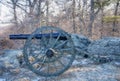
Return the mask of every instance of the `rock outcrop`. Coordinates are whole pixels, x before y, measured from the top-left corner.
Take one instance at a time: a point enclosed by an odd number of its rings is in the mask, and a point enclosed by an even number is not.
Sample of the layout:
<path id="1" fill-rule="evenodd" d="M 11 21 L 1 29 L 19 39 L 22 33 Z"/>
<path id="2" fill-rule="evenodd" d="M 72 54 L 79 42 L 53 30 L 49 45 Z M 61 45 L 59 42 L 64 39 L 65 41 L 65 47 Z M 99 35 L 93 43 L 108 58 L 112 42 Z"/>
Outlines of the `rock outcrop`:
<path id="1" fill-rule="evenodd" d="M 94 55 L 103 56 L 113 59 L 112 60 L 120 63 L 120 38 L 112 37 L 108 37 L 106 38 L 100 39 L 92 42 L 88 47 L 87 51 L 90 55 Z"/>
<path id="2" fill-rule="evenodd" d="M 114 38 L 110 37 L 112 38 L 105 38 L 94 41 L 90 44 L 87 51 L 91 54 L 95 54 L 106 55 L 104 54 L 109 55 L 118 55 L 119 54 L 120 56 L 120 38 L 116 38 L 112 37 Z"/>

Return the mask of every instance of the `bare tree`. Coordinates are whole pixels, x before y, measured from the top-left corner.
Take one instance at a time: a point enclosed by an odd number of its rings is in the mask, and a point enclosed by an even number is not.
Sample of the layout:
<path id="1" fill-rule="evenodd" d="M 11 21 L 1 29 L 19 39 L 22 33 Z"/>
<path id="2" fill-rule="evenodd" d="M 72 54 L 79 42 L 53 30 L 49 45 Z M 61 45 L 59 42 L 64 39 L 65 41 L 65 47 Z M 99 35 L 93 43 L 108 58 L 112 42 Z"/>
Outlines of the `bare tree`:
<path id="1" fill-rule="evenodd" d="M 14 14 L 15 24 L 18 25 L 17 17 L 17 13 L 16 8 L 18 6 L 16 6 L 18 2 L 18 0 L 11 0 L 13 8 L 14 13 L 12 14 Z"/>
<path id="2" fill-rule="evenodd" d="M 85 24 L 87 16 L 87 12 L 88 8 L 87 7 L 88 5 L 87 0 L 78 0 L 78 15 L 77 15 L 79 18 L 79 23 L 80 33 L 83 34 L 84 34 L 84 32 L 86 29 L 86 22 Z M 82 2 L 82 3 L 81 4 L 81 2 Z"/>
<path id="3" fill-rule="evenodd" d="M 49 0 L 47 0 L 46 3 L 46 8 L 47 6 L 46 11 L 46 24 L 48 27 L 49 19 Z"/>
<path id="4" fill-rule="evenodd" d="M 113 30 L 112 28 L 113 33 L 118 31 L 117 26 L 116 17 L 118 14 L 118 10 L 120 2 L 120 0 L 117 0 L 115 6 L 115 7 L 114 11 L 115 9 L 114 14 L 114 18 L 115 16 L 113 23 Z"/>
<path id="5" fill-rule="evenodd" d="M 101 32 L 100 38 L 102 38 L 103 34 L 103 28 L 104 24 L 103 20 L 104 16 L 104 9 L 106 5 L 107 7 L 110 3 L 110 0 L 99 0 L 95 2 L 95 6 L 100 8 L 100 14 L 101 12 L 100 18 L 101 16 L 100 20 L 101 18 L 100 22 L 101 26 L 100 24 L 100 34 Z"/>
<path id="6" fill-rule="evenodd" d="M 73 28 L 74 33 L 78 32 L 77 31 L 75 19 L 75 0 L 73 0 L 72 7 L 72 16 Z"/>
<path id="7" fill-rule="evenodd" d="M 35 11 L 33 11 L 37 2 L 37 0 L 27 0 L 28 2 L 29 10 L 29 14 L 33 15 L 33 12 Z"/>
<path id="8" fill-rule="evenodd" d="M 88 25 L 88 36 L 91 37 L 92 37 L 92 30 L 94 22 L 95 19 L 97 15 L 101 9 L 102 7 L 101 6 L 97 7 L 97 10 L 95 7 L 95 3 L 97 3 L 101 4 L 100 0 L 91 0 L 90 3 L 91 3 L 90 10 L 90 21 Z M 108 1 L 109 1 L 110 0 L 108 0 Z"/>

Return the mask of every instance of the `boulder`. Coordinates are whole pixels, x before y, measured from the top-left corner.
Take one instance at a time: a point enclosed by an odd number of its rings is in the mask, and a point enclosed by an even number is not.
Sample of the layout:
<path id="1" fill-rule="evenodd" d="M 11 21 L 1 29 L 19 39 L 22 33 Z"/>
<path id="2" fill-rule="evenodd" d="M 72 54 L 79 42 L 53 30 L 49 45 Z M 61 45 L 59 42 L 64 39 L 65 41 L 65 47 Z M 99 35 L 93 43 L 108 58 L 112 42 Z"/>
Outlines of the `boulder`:
<path id="1" fill-rule="evenodd" d="M 16 73 L 14 72 L 18 73 L 19 72 L 18 69 L 20 66 L 19 59 L 18 61 L 17 55 L 22 53 L 22 51 L 20 50 L 4 50 L 4 54 L 0 56 L 1 60 L 0 58 L 0 75 L 3 75 L 3 73 L 7 72 Z"/>
<path id="2" fill-rule="evenodd" d="M 1 77 L 6 70 L 4 64 L 4 62 L 2 61 L 0 61 L 0 75 Z"/>
<path id="3" fill-rule="evenodd" d="M 6 65 L 6 67 L 10 65 L 14 67 L 19 67 L 19 62 L 17 58 L 17 54 L 18 55 L 22 53 L 22 50 L 6 50 L 4 56 L 2 56 L 2 59 L 0 59 L 1 60 L 3 60 Z"/>

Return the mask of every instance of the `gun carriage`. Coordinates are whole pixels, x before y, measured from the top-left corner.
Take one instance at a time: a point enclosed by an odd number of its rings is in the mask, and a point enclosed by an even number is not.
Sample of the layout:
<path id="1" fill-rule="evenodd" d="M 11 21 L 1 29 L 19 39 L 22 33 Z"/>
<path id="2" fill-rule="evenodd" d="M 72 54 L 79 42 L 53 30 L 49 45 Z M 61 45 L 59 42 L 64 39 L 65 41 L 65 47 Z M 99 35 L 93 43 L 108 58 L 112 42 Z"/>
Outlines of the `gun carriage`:
<path id="1" fill-rule="evenodd" d="M 71 35 L 59 28 L 55 27 L 48 26 L 44 26 L 39 28 L 38 28 L 31 34 L 24 34 L 10 35 L 10 39 L 26 39 L 26 41 L 23 50 L 23 56 L 26 63 L 26 64 L 31 71 L 41 76 L 47 77 L 56 76 L 60 75 L 61 74 L 67 70 L 69 69 L 69 68 L 72 64 L 75 58 L 75 57 L 78 53 L 75 49 L 75 48 L 72 38 L 71 40 Z M 87 53 L 84 53 L 85 54 L 84 57 L 89 57 Z M 78 55 L 83 55 L 83 53 L 81 53 Z"/>

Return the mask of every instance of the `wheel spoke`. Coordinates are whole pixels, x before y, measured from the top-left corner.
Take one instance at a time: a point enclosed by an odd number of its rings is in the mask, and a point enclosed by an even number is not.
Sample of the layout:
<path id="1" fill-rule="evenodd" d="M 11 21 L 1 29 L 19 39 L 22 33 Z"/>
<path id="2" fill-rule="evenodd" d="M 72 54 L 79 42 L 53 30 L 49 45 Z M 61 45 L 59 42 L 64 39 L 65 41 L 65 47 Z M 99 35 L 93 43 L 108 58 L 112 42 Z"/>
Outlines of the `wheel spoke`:
<path id="1" fill-rule="evenodd" d="M 36 59 L 32 64 L 32 65 L 36 64 L 36 63 L 41 61 L 43 59 L 44 60 L 45 55 L 41 56 L 40 58 L 36 58 Z"/>
<path id="2" fill-rule="evenodd" d="M 47 69 L 47 73 L 49 74 L 50 67 L 49 69 L 50 66 L 49 63 L 50 59 L 48 58 Z"/>
<path id="3" fill-rule="evenodd" d="M 40 70 L 41 70 L 43 65 L 44 65 L 44 63 L 47 57 L 44 57 L 43 62 L 42 60 L 41 66 L 37 69 Z"/>
<path id="4" fill-rule="evenodd" d="M 66 58 L 70 60 L 71 58 L 71 56 L 64 56 L 63 54 L 63 58 Z"/>
<path id="5" fill-rule="evenodd" d="M 47 39 L 43 36 L 42 35 L 42 40 L 41 38 L 43 45 L 43 46 L 47 47 Z"/>
<path id="6" fill-rule="evenodd" d="M 60 51 L 63 52 L 68 52 L 68 53 L 72 51 L 72 48 L 70 47 L 66 48 L 61 48 Z"/>
<path id="7" fill-rule="evenodd" d="M 50 35 L 48 47 L 51 47 L 53 45 L 54 41 L 53 35 L 52 34 L 54 33 L 50 33 Z"/>
<path id="8" fill-rule="evenodd" d="M 52 48 L 55 46 L 61 35 L 61 34 L 60 32 L 57 38 L 52 46 Z"/>
<path id="9" fill-rule="evenodd" d="M 41 41 L 44 47 L 47 47 L 47 43 L 48 45 L 46 37 L 44 36 L 44 32 L 42 30 L 41 33 L 42 37 L 41 35 Z"/>
<path id="10" fill-rule="evenodd" d="M 65 67 L 65 66 L 58 58 L 57 61 L 58 62 L 63 66 Z M 55 57 L 57 58 L 56 55 Z"/>
<path id="11" fill-rule="evenodd" d="M 65 49 L 67 48 L 64 48 L 64 52 L 62 49 L 62 51 L 60 50 L 59 49 L 59 54 L 58 55 L 60 56 L 58 56 L 60 59 L 62 56 L 63 60 L 66 59 L 65 63 L 68 59 L 70 61 L 72 58 L 72 54 L 71 53 L 67 53 L 66 52 L 67 49 L 67 51 L 68 52 L 72 51 L 68 49 L 71 49 L 69 48 Z M 56 57 L 56 58 L 57 58 L 57 57 Z"/>
<path id="12" fill-rule="evenodd" d="M 63 42 L 55 46 L 55 49 L 59 49 L 64 47 L 65 45 L 66 47 L 67 41 L 61 41 Z"/>
<path id="13" fill-rule="evenodd" d="M 57 61 L 64 67 L 66 66 L 58 59 Z"/>
<path id="14" fill-rule="evenodd" d="M 57 71 L 57 67 L 54 61 L 53 64 L 53 65 L 56 71 Z"/>

